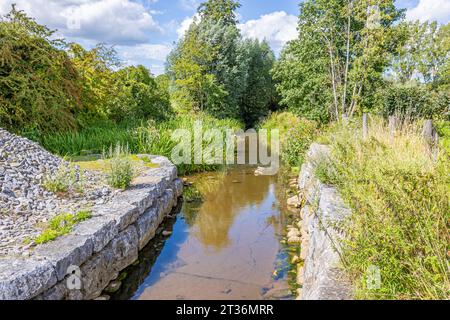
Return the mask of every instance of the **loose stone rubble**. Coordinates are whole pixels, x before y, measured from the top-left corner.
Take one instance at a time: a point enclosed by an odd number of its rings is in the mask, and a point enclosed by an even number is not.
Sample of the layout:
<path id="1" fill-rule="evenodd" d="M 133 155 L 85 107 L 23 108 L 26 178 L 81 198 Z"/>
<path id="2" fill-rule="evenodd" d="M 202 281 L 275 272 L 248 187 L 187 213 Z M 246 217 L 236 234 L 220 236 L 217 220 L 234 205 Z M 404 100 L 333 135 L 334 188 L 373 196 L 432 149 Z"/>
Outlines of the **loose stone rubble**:
<path id="1" fill-rule="evenodd" d="M 177 176 L 176 167 L 165 157 L 147 156 L 155 166 L 146 168 L 134 179 L 130 188 L 124 191 L 112 190 L 106 187 L 103 175 L 84 171 L 85 189 L 83 194 L 64 199 L 44 190 L 41 184 L 45 175 L 54 174 L 63 161 L 45 151 L 37 144 L 9 133 L 0 129 L 0 211 L 0 300 L 9 299 L 97 299 L 112 280 L 116 279 L 120 271 L 136 261 L 139 251 L 153 238 L 158 227 L 166 215 L 170 213 L 182 193 L 183 183 Z M 91 218 L 76 225 L 70 233 L 45 244 L 23 246 L 23 239 L 42 232 L 37 224 L 47 221 L 54 215 L 64 212 L 76 212 L 78 207 L 90 207 L 92 214 Z M 22 198 L 30 200 L 24 208 Z M 38 205 L 44 202 L 45 208 Z"/>
<path id="2" fill-rule="evenodd" d="M 49 153 L 36 143 L 8 132 L 0 128 L 0 256 L 13 255 L 19 255 L 28 256 L 33 243 L 25 244 L 25 240 L 35 238 L 41 231 L 39 225 L 46 222 L 56 215 L 62 213 L 75 213 L 80 210 L 88 208 L 93 205 L 108 202 L 112 196 L 112 191 L 106 184 L 105 178 L 102 174 L 79 169 L 75 167 L 75 179 L 82 177 L 82 193 L 72 194 L 68 197 L 59 197 L 55 194 L 44 189 L 42 185 L 45 178 L 55 175 L 59 168 L 69 164 L 60 158 Z"/>

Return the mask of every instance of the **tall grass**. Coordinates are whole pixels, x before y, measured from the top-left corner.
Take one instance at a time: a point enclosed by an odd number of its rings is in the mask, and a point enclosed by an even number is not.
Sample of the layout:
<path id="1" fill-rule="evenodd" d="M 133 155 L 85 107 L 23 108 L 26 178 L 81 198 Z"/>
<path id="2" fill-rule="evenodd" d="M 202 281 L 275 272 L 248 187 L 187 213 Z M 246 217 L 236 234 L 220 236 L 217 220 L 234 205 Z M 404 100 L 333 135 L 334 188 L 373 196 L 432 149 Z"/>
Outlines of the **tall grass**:
<path id="1" fill-rule="evenodd" d="M 450 153 L 450 121 L 439 121 L 435 123 L 438 133 L 440 137 L 440 145 L 449 155 Z"/>
<path id="2" fill-rule="evenodd" d="M 270 115 L 261 125 L 261 127 L 268 130 L 275 129 L 279 130 L 281 142 L 281 159 L 284 164 L 293 167 L 298 167 L 303 163 L 305 154 L 310 145 L 313 141 L 317 133 L 317 124 L 316 122 L 301 118 L 289 112 L 277 112 Z"/>
<path id="3" fill-rule="evenodd" d="M 172 139 L 172 132 L 177 129 L 187 129 L 192 132 L 195 121 L 202 121 L 203 131 L 210 129 L 223 129 L 227 128 L 236 130 L 242 127 L 241 123 L 232 119 L 217 119 L 204 114 L 199 114 L 190 116 L 180 116 L 163 122 L 157 123 L 153 121 L 143 121 L 136 123 L 124 123 L 118 126 L 110 124 L 105 124 L 98 127 L 88 128 L 78 132 L 57 133 L 41 136 L 35 139 L 45 148 L 51 152 L 63 156 L 72 157 L 93 154 L 100 154 L 104 151 L 119 144 L 123 146 L 127 145 L 130 153 L 135 154 L 146 154 L 163 155 L 170 159 L 174 146 L 178 143 Z M 181 164 L 178 168 L 181 174 L 212 170 L 217 168 L 217 165 L 199 164 Z"/>
<path id="4" fill-rule="evenodd" d="M 322 181 L 337 186 L 344 199 L 353 210 L 353 214 L 344 227 L 347 237 L 344 243 L 344 266 L 354 281 L 356 297 L 374 299 L 450 299 L 449 243 L 450 244 L 449 230 L 450 212 L 449 204 L 450 162 L 448 153 L 441 149 L 439 158 L 435 160 L 421 137 L 421 127 L 416 124 L 406 124 L 392 136 L 387 127 L 380 121 L 373 119 L 368 138 L 363 140 L 359 124 L 351 124 L 337 129 L 327 137 L 332 150 L 331 159 L 325 160 L 318 165 L 317 174 Z M 381 287 L 374 290 L 366 285 L 367 269 L 373 265 L 381 269 Z"/>
<path id="5" fill-rule="evenodd" d="M 133 178 L 134 173 L 133 166 L 129 157 L 129 151 L 127 146 L 122 146 L 118 143 L 114 148 L 111 146 L 108 153 L 103 155 L 103 157 L 109 159 L 108 164 L 108 182 L 112 187 L 116 188 L 125 189 L 129 187 Z"/>

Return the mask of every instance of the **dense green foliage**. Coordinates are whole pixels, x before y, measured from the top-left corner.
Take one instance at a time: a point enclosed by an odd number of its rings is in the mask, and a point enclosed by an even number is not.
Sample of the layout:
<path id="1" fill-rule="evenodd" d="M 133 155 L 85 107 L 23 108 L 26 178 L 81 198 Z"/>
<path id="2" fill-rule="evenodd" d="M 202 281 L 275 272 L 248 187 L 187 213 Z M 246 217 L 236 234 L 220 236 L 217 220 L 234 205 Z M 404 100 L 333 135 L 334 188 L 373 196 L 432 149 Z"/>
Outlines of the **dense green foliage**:
<path id="1" fill-rule="evenodd" d="M 128 147 L 129 152 L 133 154 L 149 154 L 162 155 L 171 158 L 172 150 L 178 142 L 172 139 L 172 134 L 175 129 L 187 129 L 193 132 L 193 128 L 195 121 L 202 121 L 203 132 L 210 129 L 232 129 L 236 130 L 242 128 L 242 124 L 235 120 L 229 119 L 219 120 L 208 115 L 200 113 L 189 117 L 177 117 L 165 121 L 157 122 L 152 120 L 127 123 L 123 123 L 119 125 L 105 125 L 101 127 L 86 128 L 77 132 L 65 132 L 41 135 L 38 139 L 42 146 L 53 153 L 77 159 L 84 156 L 94 154 L 101 154 L 117 144 Z M 211 170 L 215 169 L 219 166 L 204 164 L 182 164 L 178 166 L 180 174 Z"/>
<path id="2" fill-rule="evenodd" d="M 370 111 L 375 113 L 379 111 L 384 115 L 394 112 L 401 112 L 415 116 L 440 116 L 448 95 L 450 39 L 449 35 L 450 25 L 440 26 L 436 23 L 400 22 L 404 12 L 395 8 L 393 0 L 378 1 L 375 6 L 369 6 L 370 2 L 364 0 L 350 1 L 307 0 L 300 5 L 299 28 L 299 38 L 287 44 L 274 68 L 273 76 L 277 83 L 277 89 L 281 97 L 281 104 L 298 114 L 319 121 L 339 120 L 341 115 L 353 116 L 358 113 Z M 420 92 L 435 91 L 424 96 L 420 96 Z M 391 105 L 394 100 L 401 106 L 395 108 Z"/>
<path id="3" fill-rule="evenodd" d="M 261 42 L 254 40 L 243 40 L 237 27 L 237 21 L 235 11 L 239 6 L 237 2 L 229 0 L 209 0 L 200 6 L 199 11 L 200 19 L 196 19 L 171 54 L 168 60 L 168 72 L 175 85 L 172 94 L 176 111 L 203 111 L 220 118 L 230 117 L 243 120 L 250 127 L 261 117 L 265 116 L 274 100 L 275 95 L 270 74 L 275 58 L 273 52 L 265 41 Z"/>
<path id="4" fill-rule="evenodd" d="M 66 53 L 60 49 L 64 44 L 61 40 L 54 40 L 53 32 L 26 17 L 24 13 L 17 11 L 13 8 L 11 12 L 0 20 L 0 125 L 9 129 L 28 128 L 34 128 L 46 131 L 56 127 L 62 130 L 76 127 L 75 113 L 81 109 L 81 91 L 77 84 L 78 76 L 77 72 Z"/>
<path id="5" fill-rule="evenodd" d="M 389 129 L 375 120 L 371 125 L 367 139 L 362 138 L 360 126 L 350 125 L 333 130 L 329 140 L 332 151 L 331 159 L 325 159 L 318 166 L 317 174 L 324 182 L 336 185 L 344 199 L 353 210 L 351 218 L 343 226 L 346 236 L 343 255 L 344 265 L 356 285 L 356 297 L 363 298 L 392 299 L 449 299 L 450 276 L 448 266 L 449 221 L 450 215 L 448 196 L 450 158 L 448 153 L 441 149 L 439 160 L 435 161 L 421 135 L 421 126 L 413 124 L 406 126 L 392 139 Z M 366 288 L 366 273 L 371 264 L 381 269 L 381 285 L 380 289 Z"/>
<path id="6" fill-rule="evenodd" d="M 171 114 L 171 110 L 167 88 L 156 82 L 148 70 L 142 66 L 122 68 L 115 51 L 111 48 L 101 44 L 88 51 L 76 43 L 66 44 L 63 39 L 54 40 L 54 32 L 40 25 L 13 7 L 12 11 L 0 19 L 0 125 L 14 131 L 37 135 L 41 133 L 74 130 L 87 127 L 106 121 L 117 123 L 124 119 L 163 119 Z"/>
<path id="7" fill-rule="evenodd" d="M 450 116 L 450 92 L 443 91 L 437 92 L 429 89 L 424 86 L 410 85 L 404 86 L 395 86 L 384 89 L 381 98 L 380 108 L 381 114 L 385 117 L 393 115 L 400 119 L 406 119 L 425 118 L 430 119 L 435 118 L 440 119 L 444 118 L 448 120 Z"/>
<path id="8" fill-rule="evenodd" d="M 376 7 L 368 7 L 368 1 L 307 0 L 300 4 L 299 28 L 299 39 L 289 42 L 274 70 L 274 76 L 279 82 L 278 89 L 282 97 L 282 103 L 290 107 L 294 112 L 301 113 L 311 118 L 323 121 L 330 119 L 339 119 L 342 114 L 352 116 L 358 109 L 371 107 L 373 103 L 372 99 L 377 87 L 382 81 L 382 75 L 389 62 L 390 54 L 394 51 L 397 40 L 392 25 L 401 18 L 402 12 L 396 9 L 393 0 L 378 1 Z M 375 15 L 376 21 L 370 22 Z"/>
<path id="9" fill-rule="evenodd" d="M 245 71 L 247 75 L 239 101 L 240 109 L 240 113 L 239 117 L 250 127 L 254 125 L 268 114 L 270 108 L 277 105 L 275 90 L 270 72 L 273 66 L 275 59 L 274 54 L 266 42 L 261 43 L 256 40 L 244 40 L 241 44 L 241 50 L 245 51 L 246 63 L 246 67 Z"/>
<path id="10" fill-rule="evenodd" d="M 436 122 L 436 129 L 438 134 L 440 138 L 439 142 L 441 147 L 449 154 L 450 154 L 450 121 L 446 120 L 448 121 L 442 121 Z"/>
<path id="11" fill-rule="evenodd" d="M 298 116 L 289 112 L 272 113 L 268 118 L 261 123 L 261 127 L 268 130 L 275 129 L 279 130 L 281 141 L 281 159 L 283 164 L 292 167 L 300 167 L 304 160 L 304 157 L 310 145 L 314 140 L 317 134 L 317 123 L 313 121 L 299 118 Z"/>

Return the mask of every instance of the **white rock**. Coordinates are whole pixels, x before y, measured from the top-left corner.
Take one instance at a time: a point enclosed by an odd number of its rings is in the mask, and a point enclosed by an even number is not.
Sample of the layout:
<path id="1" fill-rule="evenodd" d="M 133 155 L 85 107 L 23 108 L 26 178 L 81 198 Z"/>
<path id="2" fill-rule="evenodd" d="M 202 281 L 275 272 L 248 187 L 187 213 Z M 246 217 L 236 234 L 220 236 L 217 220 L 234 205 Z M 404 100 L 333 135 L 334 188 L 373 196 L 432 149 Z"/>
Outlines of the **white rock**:
<path id="1" fill-rule="evenodd" d="M 299 208 L 301 204 L 298 196 L 294 196 L 290 198 L 287 201 L 287 205 L 291 207 Z"/>

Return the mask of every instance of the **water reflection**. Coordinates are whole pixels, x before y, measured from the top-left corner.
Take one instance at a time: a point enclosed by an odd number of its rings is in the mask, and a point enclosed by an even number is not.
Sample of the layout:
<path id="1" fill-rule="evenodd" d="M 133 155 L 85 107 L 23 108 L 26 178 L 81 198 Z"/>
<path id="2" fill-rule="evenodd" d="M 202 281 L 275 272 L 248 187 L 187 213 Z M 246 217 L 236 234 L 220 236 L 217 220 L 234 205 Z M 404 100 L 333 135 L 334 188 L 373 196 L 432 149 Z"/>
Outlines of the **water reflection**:
<path id="1" fill-rule="evenodd" d="M 171 215 L 163 221 L 157 235 L 140 251 L 137 263 L 127 268 L 119 275 L 119 279 L 123 280 L 120 289 L 114 293 L 106 293 L 111 296 L 111 300 L 128 300 L 140 292 L 140 288 L 147 279 L 151 272 L 156 275 L 160 274 L 161 270 L 161 266 L 172 261 L 176 260 L 177 250 L 180 244 L 184 242 L 188 236 L 188 232 L 174 232 L 172 237 L 170 237 L 170 246 L 169 250 L 165 250 L 165 255 L 160 255 L 166 245 L 167 236 L 163 236 L 161 230 L 175 231 L 177 216 L 181 209 L 182 202 L 171 212 Z M 155 263 L 158 259 L 159 263 Z"/>
<path id="2" fill-rule="evenodd" d="M 203 196 L 204 201 L 198 210 L 193 225 L 192 234 L 206 247 L 211 248 L 217 251 L 231 244 L 231 240 L 229 236 L 229 231 L 234 222 L 237 215 L 250 210 L 259 211 L 260 203 L 268 196 L 270 183 L 275 178 L 262 176 L 258 177 L 254 176 L 252 169 L 236 169 L 224 174 L 217 176 L 213 174 L 206 174 L 195 179 L 193 183 L 197 186 L 196 181 L 201 184 L 197 187 Z"/>
<path id="3" fill-rule="evenodd" d="M 128 296 L 134 299 L 262 299 L 267 291 L 287 292 L 288 288 L 284 274 L 272 275 L 276 264 L 285 263 L 285 257 L 280 254 L 279 234 L 282 229 L 280 222 L 282 216 L 276 196 L 276 177 L 262 176 L 255 177 L 251 168 L 238 167 L 226 172 L 203 174 L 188 178 L 203 196 L 203 202 L 184 203 L 176 222 L 172 222 L 173 234 L 162 244 L 158 244 L 158 240 L 153 241 L 141 254 L 141 262 L 147 262 L 146 266 L 132 267 L 130 273 L 136 272 L 135 285 L 129 287 L 126 294 L 117 293 L 114 297 L 122 299 Z M 288 293 L 281 297 L 290 297 Z M 126 282 L 131 278 L 128 274 Z"/>

